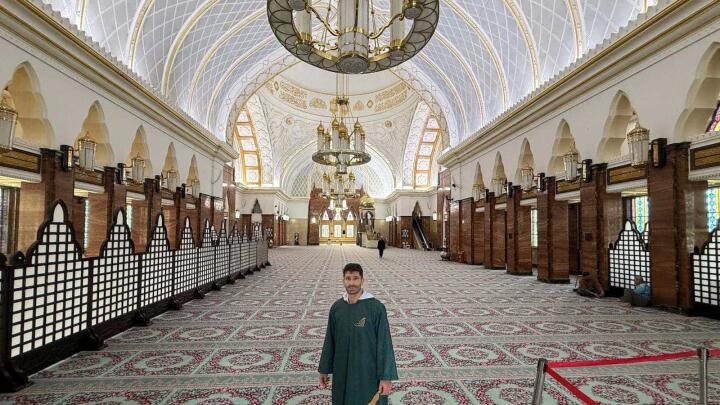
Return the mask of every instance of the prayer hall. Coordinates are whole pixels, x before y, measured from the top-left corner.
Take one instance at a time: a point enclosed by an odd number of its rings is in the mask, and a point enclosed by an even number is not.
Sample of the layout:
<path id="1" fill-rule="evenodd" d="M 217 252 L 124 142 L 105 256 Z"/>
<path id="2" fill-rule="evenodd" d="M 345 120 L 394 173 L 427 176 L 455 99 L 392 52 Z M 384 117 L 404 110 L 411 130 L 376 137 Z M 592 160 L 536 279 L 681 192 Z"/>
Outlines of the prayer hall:
<path id="1" fill-rule="evenodd" d="M 455 405 L 514 404 L 720 404 L 720 2 L 713 0 L 0 0 L 0 404 Z"/>

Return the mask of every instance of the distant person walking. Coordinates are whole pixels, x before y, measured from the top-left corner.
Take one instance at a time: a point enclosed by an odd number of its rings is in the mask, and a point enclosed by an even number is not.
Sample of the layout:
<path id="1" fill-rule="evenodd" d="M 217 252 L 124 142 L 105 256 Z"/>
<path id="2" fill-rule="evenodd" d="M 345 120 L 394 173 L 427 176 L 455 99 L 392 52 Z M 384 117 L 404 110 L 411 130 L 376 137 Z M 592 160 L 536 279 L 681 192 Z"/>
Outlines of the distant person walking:
<path id="1" fill-rule="evenodd" d="M 386 243 L 383 237 L 381 235 L 380 238 L 378 241 L 377 246 L 379 253 L 379 257 L 381 258 L 383 257 L 383 253 L 386 247 Z"/>

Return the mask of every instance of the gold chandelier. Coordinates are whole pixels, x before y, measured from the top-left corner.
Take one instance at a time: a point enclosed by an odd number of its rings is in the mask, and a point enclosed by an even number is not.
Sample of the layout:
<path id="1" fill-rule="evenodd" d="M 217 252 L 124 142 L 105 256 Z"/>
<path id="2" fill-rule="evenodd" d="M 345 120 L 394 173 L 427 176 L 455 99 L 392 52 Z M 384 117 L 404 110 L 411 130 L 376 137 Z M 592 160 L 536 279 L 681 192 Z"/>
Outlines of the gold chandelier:
<path id="1" fill-rule="evenodd" d="M 336 172 L 333 174 L 327 173 L 323 173 L 322 197 L 332 200 L 339 201 L 343 201 L 346 197 L 348 198 L 356 196 L 356 176 L 351 172 L 346 175 L 340 174 Z"/>
<path id="2" fill-rule="evenodd" d="M 268 0 L 267 5 L 268 16 L 271 28 L 282 45 L 298 58 L 310 64 L 328 71 L 355 74 L 378 72 L 398 65 L 410 59 L 428 43 L 434 33 L 439 20 L 439 0 L 390 0 L 390 14 L 384 23 L 377 14 L 372 0 L 327 0 L 327 8 L 318 9 L 314 6 L 320 0 Z M 320 24 L 320 33 L 316 36 L 313 31 L 316 19 Z M 411 29 L 406 33 L 405 20 L 413 21 Z M 331 15 L 334 9 L 337 15 Z"/>
<path id="3" fill-rule="evenodd" d="M 353 118 L 347 94 L 348 90 L 348 79 L 345 75 L 337 74 L 336 91 L 337 97 L 330 102 L 330 110 L 333 118 L 330 127 L 326 129 L 321 122 L 317 129 L 317 150 L 312 156 L 313 161 L 323 165 L 335 167 L 337 174 L 345 175 L 349 166 L 355 166 L 368 163 L 371 159 L 365 148 L 366 138 L 365 132 L 359 119 Z M 351 129 L 347 127 L 351 124 Z"/>

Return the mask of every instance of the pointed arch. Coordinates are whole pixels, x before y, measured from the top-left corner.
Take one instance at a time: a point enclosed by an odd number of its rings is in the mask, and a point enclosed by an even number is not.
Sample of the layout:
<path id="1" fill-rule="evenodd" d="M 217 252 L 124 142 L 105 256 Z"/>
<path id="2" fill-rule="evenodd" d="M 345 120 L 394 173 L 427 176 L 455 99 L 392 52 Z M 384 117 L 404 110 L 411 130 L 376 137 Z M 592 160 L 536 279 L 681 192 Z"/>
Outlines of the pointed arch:
<path id="1" fill-rule="evenodd" d="M 54 133 L 51 125 L 47 117 L 46 105 L 40 89 L 38 77 L 30 62 L 23 62 L 16 67 L 10 80 L 3 89 L 2 98 L 19 113 L 15 136 L 20 139 L 32 145 L 44 147 L 52 147 L 54 143 Z"/>
<path id="2" fill-rule="evenodd" d="M 125 161 L 126 164 L 130 165 L 132 159 L 139 155 L 145 162 L 145 169 L 144 171 L 145 177 L 151 177 L 155 174 L 150 156 L 147 140 L 146 133 L 143 126 L 141 124 L 137 130 L 129 153 Z"/>
<path id="3" fill-rule="evenodd" d="M 506 180 L 507 180 L 507 178 L 502 158 L 500 152 L 496 152 L 495 162 L 493 172 L 493 179 Z"/>
<path id="4" fill-rule="evenodd" d="M 480 189 L 484 189 L 485 187 L 484 180 L 481 167 L 480 162 L 476 162 L 474 179 L 473 184 L 473 186 L 478 188 Z"/>
<path id="5" fill-rule="evenodd" d="M 552 155 L 547 167 L 548 175 L 553 176 L 563 173 L 564 168 L 563 163 L 563 155 L 575 148 L 575 140 L 569 125 L 565 119 L 562 119 L 559 124 L 556 133 L 555 139 L 552 150 Z M 578 159 L 582 158 L 578 153 Z"/>
<path id="6" fill-rule="evenodd" d="M 688 92 L 685 107 L 677 121 L 674 133 L 676 134 L 676 142 L 686 141 L 692 137 L 707 132 L 709 124 L 720 100 L 720 43 L 715 42 L 707 50 L 699 62 L 695 77 Z"/>
<path id="7" fill-rule="evenodd" d="M 606 162 L 612 159 L 629 153 L 627 146 L 627 139 L 626 137 L 629 127 L 638 121 L 636 112 L 626 93 L 618 90 L 610 106 L 610 110 L 604 126 L 602 139 L 598 147 L 597 154 L 599 162 Z"/>
<path id="8" fill-rule="evenodd" d="M 197 180 L 199 185 L 200 178 L 198 173 L 196 156 L 193 154 L 191 161 L 190 166 L 188 170 L 188 174 L 186 178 L 186 184 L 191 185 L 192 185 L 195 180 Z"/>
<path id="9" fill-rule="evenodd" d="M 168 171 L 173 170 L 179 175 L 178 163 L 177 162 L 176 153 L 173 142 L 170 142 L 167 151 L 163 166 L 162 171 L 163 176 L 167 176 Z"/>
<path id="10" fill-rule="evenodd" d="M 524 168 L 530 168 L 535 170 L 535 163 L 533 154 L 528 141 L 526 137 L 523 140 L 517 166 L 513 180 L 514 184 L 519 185 L 522 183 L 521 174 L 521 170 Z"/>
<path id="11" fill-rule="evenodd" d="M 104 112 L 99 101 L 95 100 L 92 104 L 89 109 L 80 131 L 75 140 L 75 146 L 77 147 L 79 138 L 86 136 L 96 142 L 96 148 L 95 161 L 97 166 L 113 166 L 115 161 L 114 153 L 110 144 L 110 138 L 108 129 L 105 122 Z"/>

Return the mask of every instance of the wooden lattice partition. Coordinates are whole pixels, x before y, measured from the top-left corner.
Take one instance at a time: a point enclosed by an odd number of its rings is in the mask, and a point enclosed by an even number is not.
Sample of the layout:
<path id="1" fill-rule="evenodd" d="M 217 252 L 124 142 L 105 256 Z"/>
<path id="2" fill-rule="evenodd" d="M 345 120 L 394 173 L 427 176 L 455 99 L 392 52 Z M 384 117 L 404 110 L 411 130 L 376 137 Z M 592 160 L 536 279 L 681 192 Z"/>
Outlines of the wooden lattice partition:
<path id="1" fill-rule="evenodd" d="M 610 245 L 609 253 L 610 285 L 611 288 L 634 288 L 634 277 L 637 275 L 642 276 L 645 281 L 651 285 L 650 272 L 650 258 L 648 247 L 633 221 L 626 221 L 623 229 L 619 234 L 615 243 Z"/>

